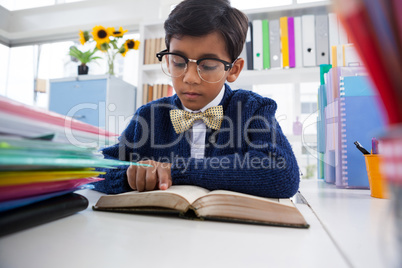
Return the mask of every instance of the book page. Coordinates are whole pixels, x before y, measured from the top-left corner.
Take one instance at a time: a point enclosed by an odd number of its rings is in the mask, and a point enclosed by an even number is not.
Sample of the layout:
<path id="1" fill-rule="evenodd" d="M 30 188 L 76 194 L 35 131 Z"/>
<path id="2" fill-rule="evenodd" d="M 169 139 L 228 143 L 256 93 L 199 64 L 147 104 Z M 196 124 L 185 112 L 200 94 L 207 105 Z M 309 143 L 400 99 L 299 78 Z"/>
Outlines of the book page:
<path id="1" fill-rule="evenodd" d="M 290 199 L 285 199 L 271 198 L 267 198 L 255 196 L 247 194 L 240 193 L 231 191 L 223 190 L 216 190 L 209 192 L 208 196 L 209 195 L 224 195 L 241 196 L 246 197 L 252 199 L 264 201 L 266 202 L 279 203 L 283 205 L 291 206 L 292 207 L 294 206 Z"/>
<path id="2" fill-rule="evenodd" d="M 183 185 L 174 185 L 172 186 L 166 190 L 157 190 L 159 191 L 173 193 L 181 196 L 184 198 L 191 204 L 197 199 L 209 193 L 210 191 L 206 189 L 197 186 Z"/>
<path id="3" fill-rule="evenodd" d="M 210 191 L 201 187 L 188 185 L 174 185 L 172 186 L 166 190 L 159 190 L 140 192 L 135 191 L 119 194 L 119 196 L 130 195 L 142 195 L 163 194 L 163 195 L 167 194 L 171 195 L 172 194 L 177 195 L 183 198 L 190 204 L 191 204 L 197 199 L 203 196 L 208 194 Z"/>

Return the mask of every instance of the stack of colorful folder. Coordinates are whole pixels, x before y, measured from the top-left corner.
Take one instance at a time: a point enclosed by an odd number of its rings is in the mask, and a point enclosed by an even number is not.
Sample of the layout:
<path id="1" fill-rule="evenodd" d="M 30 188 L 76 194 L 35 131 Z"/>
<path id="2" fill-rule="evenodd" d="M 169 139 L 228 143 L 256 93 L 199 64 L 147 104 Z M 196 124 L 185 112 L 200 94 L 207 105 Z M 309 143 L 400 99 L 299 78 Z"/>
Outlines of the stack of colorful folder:
<path id="1" fill-rule="evenodd" d="M 89 202 L 85 197 L 74 192 L 80 189 L 91 188 L 91 184 L 103 179 L 97 177 L 102 173 L 94 169 L 98 167 L 112 168 L 116 165 L 128 165 L 132 163 L 105 159 L 98 150 L 102 147 L 114 142 L 116 135 L 90 125 L 50 112 L 18 103 L 4 97 L 0 97 L 0 236 L 11 233 L 70 215 L 87 208 Z"/>

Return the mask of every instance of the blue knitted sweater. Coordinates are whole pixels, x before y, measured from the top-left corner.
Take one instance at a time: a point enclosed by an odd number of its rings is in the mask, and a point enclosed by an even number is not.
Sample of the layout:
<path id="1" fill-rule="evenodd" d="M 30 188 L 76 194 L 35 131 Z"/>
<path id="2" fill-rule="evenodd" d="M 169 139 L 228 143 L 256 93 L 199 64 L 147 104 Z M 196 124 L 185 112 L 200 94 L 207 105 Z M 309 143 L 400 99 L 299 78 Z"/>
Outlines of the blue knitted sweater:
<path id="1" fill-rule="evenodd" d="M 276 104 L 272 99 L 266 98 L 247 90 L 237 90 L 233 92 L 226 83 L 224 96 L 221 102 L 224 112 L 224 118 L 220 130 L 206 129 L 205 157 L 201 159 L 191 158 L 189 131 L 180 134 L 176 134 L 170 121 L 169 110 L 183 107 L 177 95 L 156 100 L 140 107 L 136 112 L 128 126 L 119 138 L 119 143 L 103 149 L 104 157 L 129 161 L 140 161 L 146 159 L 172 163 L 171 173 L 173 185 L 195 185 L 212 190 L 230 190 L 265 197 L 287 198 L 293 196 L 297 192 L 299 185 L 299 169 L 290 145 L 275 118 Z M 95 183 L 95 190 L 110 194 L 126 192 L 131 190 L 128 184 L 126 174 L 127 166 L 120 166 L 115 169 L 106 169 L 105 180 Z"/>

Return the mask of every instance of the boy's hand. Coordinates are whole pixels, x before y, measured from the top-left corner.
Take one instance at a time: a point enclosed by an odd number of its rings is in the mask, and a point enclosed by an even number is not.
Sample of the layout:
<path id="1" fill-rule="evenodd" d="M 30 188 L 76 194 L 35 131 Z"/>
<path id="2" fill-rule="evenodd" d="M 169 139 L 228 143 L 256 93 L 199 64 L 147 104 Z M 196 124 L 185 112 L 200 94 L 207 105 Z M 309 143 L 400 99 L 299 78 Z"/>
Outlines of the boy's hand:
<path id="1" fill-rule="evenodd" d="M 131 165 L 127 170 L 127 175 L 129 186 L 134 190 L 138 190 L 139 192 L 159 189 L 164 190 L 168 189 L 172 185 L 171 172 L 171 163 L 163 163 L 150 160 L 137 162 L 139 163 L 153 165 L 150 167 Z"/>

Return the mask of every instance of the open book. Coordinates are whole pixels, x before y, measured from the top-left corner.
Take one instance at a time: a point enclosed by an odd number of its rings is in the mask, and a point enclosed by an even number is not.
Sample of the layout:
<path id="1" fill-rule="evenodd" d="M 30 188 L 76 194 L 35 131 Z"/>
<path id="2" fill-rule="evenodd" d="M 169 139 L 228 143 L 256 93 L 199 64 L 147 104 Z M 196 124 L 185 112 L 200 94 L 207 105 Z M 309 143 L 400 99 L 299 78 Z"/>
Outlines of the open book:
<path id="1" fill-rule="evenodd" d="M 172 186 L 167 190 L 161 190 L 145 192 L 139 192 L 135 191 L 114 195 L 106 195 L 101 197 L 93 208 L 95 210 L 109 211 L 155 213 L 175 213 L 184 217 L 204 219 L 250 223 L 283 226 L 304 228 L 308 228 L 309 226 L 302 215 L 294 205 L 290 199 L 278 199 L 264 198 L 230 191 L 220 190 L 210 191 L 197 186 L 178 185 Z"/>

